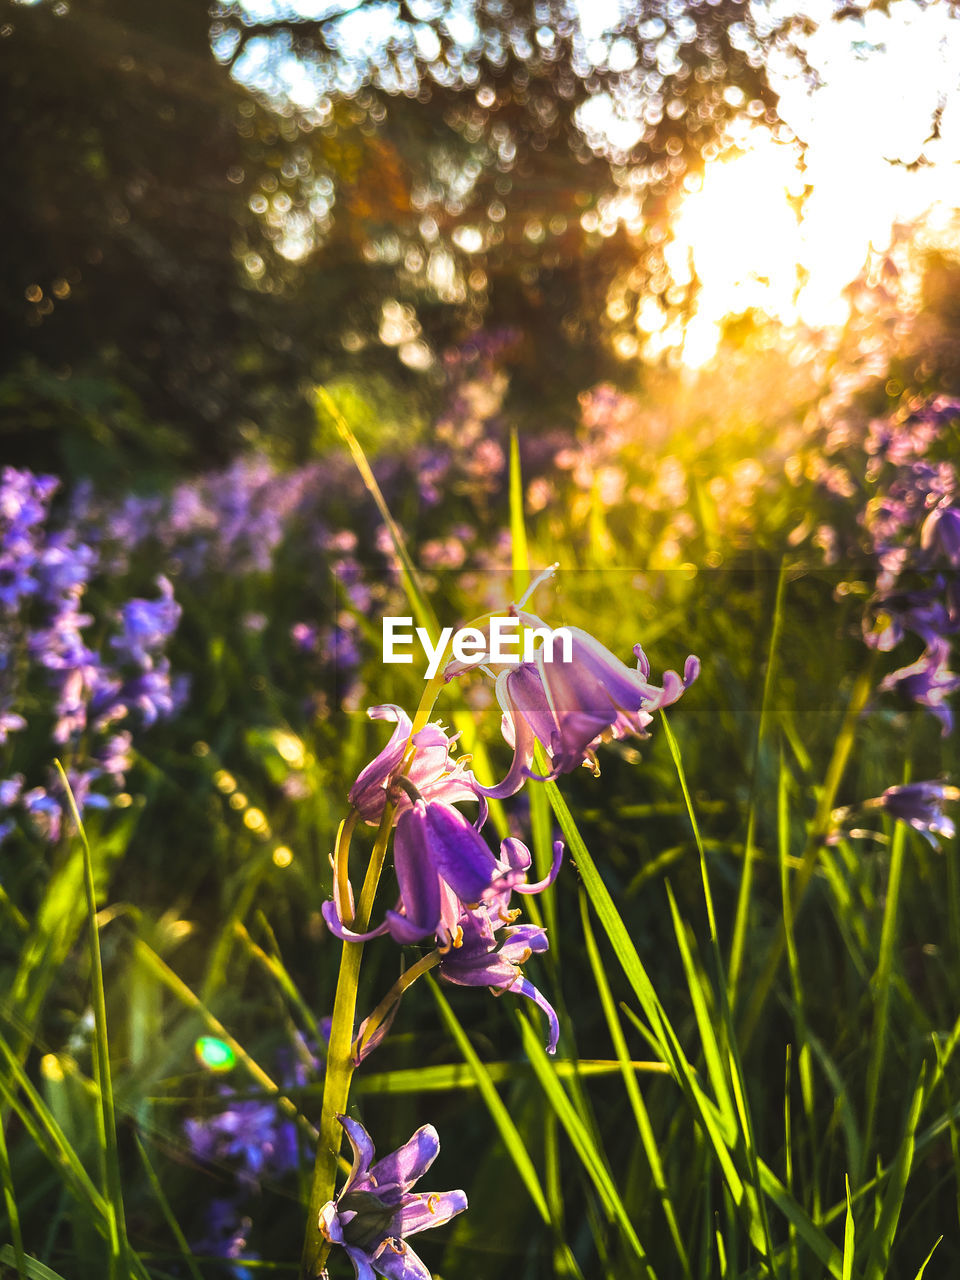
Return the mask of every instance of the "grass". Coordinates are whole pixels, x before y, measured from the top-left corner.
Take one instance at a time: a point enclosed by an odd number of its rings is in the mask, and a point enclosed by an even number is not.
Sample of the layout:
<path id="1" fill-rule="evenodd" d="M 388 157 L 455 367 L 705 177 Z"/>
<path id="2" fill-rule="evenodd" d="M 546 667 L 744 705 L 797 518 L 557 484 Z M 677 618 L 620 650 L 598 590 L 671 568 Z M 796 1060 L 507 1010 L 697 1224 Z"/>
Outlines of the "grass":
<path id="1" fill-rule="evenodd" d="M 304 1225 L 338 1174 L 339 1134 L 322 1134 L 323 1174 L 307 1211 L 323 1093 L 365 1120 L 384 1152 L 429 1119 L 442 1135 L 435 1186 L 464 1186 L 471 1210 L 422 1249 L 437 1275 L 522 1280 L 551 1276 L 894 1280 L 954 1274 L 960 1264 L 960 1081 L 958 1077 L 960 942 L 955 850 L 937 854 L 903 824 L 834 841 L 832 812 L 906 777 L 934 777 L 952 762 L 922 716 L 878 701 L 879 667 L 858 642 L 849 595 L 782 545 L 756 545 L 720 573 L 648 569 L 653 535 L 592 495 L 530 520 L 516 434 L 497 520 L 511 533 L 512 559 L 499 567 L 516 599 L 534 566 L 559 559 L 558 585 L 540 590 L 544 615 L 585 626 L 623 657 L 640 636 L 659 670 L 699 651 L 705 674 L 642 744 L 615 743 L 601 750 L 602 777 L 580 773 L 527 788 L 528 805 L 497 806 L 496 829 L 523 831 L 542 877 L 558 834 L 567 848 L 558 884 L 525 906 L 552 939 L 529 973 L 561 1013 L 560 1053 L 547 1055 L 538 1013 L 428 979 L 410 987 L 384 1045 L 356 1070 L 349 1053 L 354 1028 L 399 977 L 397 948 L 378 940 L 355 952 L 337 988 L 339 948 L 318 924 L 348 784 L 383 740 L 355 714 L 305 715 L 261 652 L 270 694 L 254 698 L 221 601 L 196 618 L 209 640 L 197 657 L 201 704 L 142 764 L 146 809 L 123 828 L 94 814 L 58 847 L 40 852 L 6 884 L 0 1084 L 1 1271 L 23 1279 L 295 1274 Z M 404 599 L 424 627 L 483 612 L 488 581 L 445 579 L 420 564 L 425 529 L 394 515 L 346 422 L 337 422 L 390 535 L 399 568 L 381 600 Z M 477 678 L 444 692 L 437 714 L 457 727 L 485 778 L 501 776 L 506 758 Z M 259 1108 L 300 1154 L 281 1168 L 257 1139 L 196 1153 L 185 1125 L 239 1107 Z M 379 670 L 375 655 L 363 668 L 363 704 L 395 700 L 412 710 L 422 686 L 404 669 Z M 700 474 L 689 499 L 711 554 L 733 537 Z M 232 1201 L 234 1258 L 216 1255 L 207 1216 L 216 1201 Z M 193 1056 L 198 1036 L 216 1036 L 235 1065 L 219 1076 Z M 358 919 L 378 918 L 391 894 L 369 880 Z M 337 1006 L 343 1024 L 326 1050 L 322 1018 Z M 354 857 L 368 856 L 377 838 L 359 823 Z M 269 841 L 242 820 L 252 809 L 266 816 Z M 276 734 L 300 764 L 278 763 Z M 293 773 L 304 792 L 293 802 L 283 787 Z M 391 875 L 384 837 L 374 853 Z M 259 584 L 265 607 L 278 585 Z"/>

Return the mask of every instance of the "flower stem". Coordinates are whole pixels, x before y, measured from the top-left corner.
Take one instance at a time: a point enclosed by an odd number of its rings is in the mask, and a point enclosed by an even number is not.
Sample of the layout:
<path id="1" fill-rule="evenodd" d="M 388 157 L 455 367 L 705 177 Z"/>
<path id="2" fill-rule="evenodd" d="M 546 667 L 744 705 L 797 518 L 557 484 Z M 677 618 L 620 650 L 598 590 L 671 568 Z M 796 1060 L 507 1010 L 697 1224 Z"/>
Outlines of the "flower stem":
<path id="1" fill-rule="evenodd" d="M 306 1280 L 314 1280 L 319 1275 L 328 1246 L 320 1234 L 318 1220 L 320 1209 L 334 1197 L 337 1166 L 342 1138 L 342 1130 L 337 1117 L 346 1110 L 354 1066 L 352 1046 L 360 965 L 364 943 L 343 942 L 327 1055 L 319 1139 L 309 1201 L 307 1226 L 301 1263 L 301 1276 Z M 386 804 L 366 874 L 355 919 L 356 930 L 361 933 L 367 928 L 391 832 L 394 806 Z"/>

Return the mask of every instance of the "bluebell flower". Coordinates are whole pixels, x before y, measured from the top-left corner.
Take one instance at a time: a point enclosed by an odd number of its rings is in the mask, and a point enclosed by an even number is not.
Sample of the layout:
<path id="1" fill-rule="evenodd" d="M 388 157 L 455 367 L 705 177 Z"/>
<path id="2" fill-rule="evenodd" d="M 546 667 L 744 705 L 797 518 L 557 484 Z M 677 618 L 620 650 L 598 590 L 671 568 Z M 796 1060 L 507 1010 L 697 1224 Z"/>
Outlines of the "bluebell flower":
<path id="1" fill-rule="evenodd" d="M 921 545 L 925 550 L 937 552 L 954 568 L 960 567 L 960 507 L 950 505 L 948 500 L 943 500 L 928 515 L 921 529 Z"/>
<path id="2" fill-rule="evenodd" d="M 343 1248 L 353 1264 L 356 1280 L 374 1280 L 375 1274 L 394 1280 L 431 1280 L 431 1273 L 407 1243 L 409 1236 L 444 1224 L 468 1207 L 466 1195 L 460 1190 L 439 1193 L 413 1192 L 412 1188 L 432 1164 L 439 1150 L 439 1138 L 433 1125 L 424 1125 L 402 1147 L 376 1163 L 373 1143 L 362 1125 L 346 1116 L 338 1116 L 353 1149 L 353 1162 L 349 1178 L 335 1199 L 326 1203 L 319 1212 L 319 1229 L 325 1240 Z"/>
<path id="3" fill-rule="evenodd" d="M 7 779 L 0 780 L 0 808 L 7 809 L 13 806 L 17 801 L 23 789 L 24 779 L 23 774 L 18 773 Z"/>
<path id="4" fill-rule="evenodd" d="M 5 745 L 9 733 L 21 731 L 27 727 L 27 722 L 23 716 L 9 710 L 0 710 L 0 745 Z"/>
<path id="5" fill-rule="evenodd" d="M 243 1266 L 243 1261 L 259 1261 L 260 1254 L 247 1248 L 247 1238 L 252 1227 L 252 1219 L 242 1214 L 238 1205 L 232 1200 L 222 1197 L 216 1197 L 209 1202 L 206 1214 L 206 1235 L 193 1244 L 193 1251 L 198 1254 L 227 1259 L 236 1263 L 227 1270 L 237 1280 L 254 1280 L 255 1272 Z"/>
<path id="6" fill-rule="evenodd" d="M 56 843 L 60 837 L 63 820 L 63 812 L 60 804 L 42 787 L 35 787 L 21 796 L 21 804 L 35 830 L 49 843 Z"/>
<path id="7" fill-rule="evenodd" d="M 111 638 L 110 644 L 120 659 L 146 670 L 150 669 L 159 650 L 163 648 L 176 630 L 182 611 L 174 599 L 172 583 L 161 574 L 156 581 L 161 594 L 159 600 L 131 599 L 122 606 L 120 618 L 123 629 L 121 634 Z"/>
<path id="8" fill-rule="evenodd" d="M 299 1154 L 296 1130 L 291 1121 L 282 1116 L 274 1100 L 237 1099 L 228 1087 L 221 1090 L 221 1098 L 227 1105 L 218 1113 L 203 1119 L 192 1117 L 185 1120 L 184 1129 L 192 1151 L 197 1158 L 211 1162 L 227 1161 L 233 1164 L 238 1177 L 245 1182 L 256 1183 L 264 1173 L 281 1173 L 299 1167 Z"/>
<path id="9" fill-rule="evenodd" d="M 604 742 L 630 735 L 645 737 L 654 710 L 673 704 L 699 675 L 699 659 L 689 656 L 682 677 L 670 670 L 664 673 L 662 687 L 650 684 L 650 665 L 640 645 L 634 647 L 638 667 L 633 672 L 589 633 L 570 626 L 572 661 L 545 661 L 543 649 L 538 650 L 535 662 L 504 669 L 497 678 L 496 693 L 503 712 L 502 730 L 515 755 L 506 777 L 495 787 L 478 787 L 479 793 L 497 799 L 515 794 L 531 774 L 535 743 L 539 741 L 550 757 L 550 779 L 585 765 L 599 772 L 595 750 Z M 539 619 L 520 613 L 521 620 L 532 626 L 541 626 Z"/>
<path id="10" fill-rule="evenodd" d="M 448 737 L 439 724 L 430 723 L 411 738 L 412 722 L 404 710 L 395 704 L 384 704 L 367 709 L 368 718 L 390 722 L 396 725 L 389 741 L 373 761 L 364 768 L 350 789 L 349 800 L 365 823 L 378 825 L 388 797 L 397 805 L 397 816 L 412 805 L 409 793 L 395 786 L 395 781 L 409 744 L 417 749 L 405 776 L 425 800 L 441 800 L 449 804 L 476 798 L 472 776 L 462 763 L 451 761 L 450 751 L 458 735 Z"/>
<path id="11" fill-rule="evenodd" d="M 526 893 L 538 892 L 552 882 L 559 868 L 563 845 L 558 841 L 554 847 L 554 864 L 550 875 L 536 886 L 525 883 L 526 872 L 530 865 L 530 854 L 521 841 L 507 839 L 502 845 L 503 869 L 509 873 L 501 879 L 498 892 L 475 908 L 461 905 L 455 928 L 449 932 L 441 951 L 440 977 L 456 985 L 488 987 L 495 995 L 511 992 L 531 999 L 547 1016 L 550 1028 L 546 1051 L 554 1054 L 559 1036 L 559 1023 L 553 1007 L 533 984 L 523 975 L 521 967 L 532 954 L 548 950 L 546 931 L 537 925 L 514 925 L 519 912 L 508 909 L 511 889 Z"/>
<path id="12" fill-rule="evenodd" d="M 953 727 L 953 713 L 946 699 L 960 688 L 960 675 L 949 670 L 950 646 L 946 639 L 932 641 L 915 662 L 888 675 L 881 683 L 880 691 L 898 690 L 919 705 L 926 707 L 940 722 L 943 736 L 949 735 Z"/>
<path id="13" fill-rule="evenodd" d="M 951 840 L 955 834 L 954 821 L 944 813 L 944 804 L 960 800 L 960 788 L 948 785 L 939 779 L 892 786 L 886 789 L 881 796 L 865 802 L 864 808 L 882 808 L 896 819 L 906 822 L 925 837 L 934 848 L 938 848 L 937 834 Z"/>

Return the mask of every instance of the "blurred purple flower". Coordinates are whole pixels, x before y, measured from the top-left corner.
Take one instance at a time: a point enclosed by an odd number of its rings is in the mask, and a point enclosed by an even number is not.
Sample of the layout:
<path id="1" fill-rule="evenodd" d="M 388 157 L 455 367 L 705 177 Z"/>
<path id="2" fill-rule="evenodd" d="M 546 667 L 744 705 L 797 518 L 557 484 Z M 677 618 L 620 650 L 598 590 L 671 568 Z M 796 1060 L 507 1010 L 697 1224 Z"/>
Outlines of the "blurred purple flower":
<path id="1" fill-rule="evenodd" d="M 960 508 L 949 505 L 945 499 L 928 515 L 921 528 L 921 546 L 926 550 L 933 550 L 945 558 L 954 569 L 960 567 Z"/>
<path id="2" fill-rule="evenodd" d="M 349 1177 L 335 1200 L 329 1201 L 319 1211 L 319 1231 L 328 1242 L 342 1246 L 353 1264 L 356 1280 L 373 1280 L 374 1273 L 392 1280 L 430 1280 L 431 1273 L 406 1242 L 407 1237 L 445 1223 L 468 1206 L 465 1194 L 460 1190 L 437 1193 L 412 1193 L 412 1188 L 432 1164 L 439 1150 L 439 1137 L 431 1124 L 421 1127 L 402 1147 L 376 1163 L 373 1143 L 362 1125 L 346 1116 L 338 1116 L 353 1149 L 353 1164 Z"/>
<path id="3" fill-rule="evenodd" d="M 206 1235 L 193 1244 L 193 1251 L 198 1254 L 233 1260 L 239 1263 L 258 1260 L 261 1255 L 247 1249 L 247 1238 L 252 1227 L 252 1221 L 248 1216 L 242 1215 L 238 1205 L 230 1199 L 219 1197 L 210 1201 L 206 1214 Z M 254 1272 L 240 1264 L 229 1268 L 229 1273 L 237 1280 L 253 1280 Z"/>
<path id="4" fill-rule="evenodd" d="M 0 780 L 0 808 L 7 809 L 13 806 L 17 801 L 22 791 L 25 777 L 21 774 L 16 774 L 8 779 Z"/>
<path id="5" fill-rule="evenodd" d="M 155 580 L 160 592 L 160 599 L 153 601 L 137 598 L 126 601 L 120 612 L 122 634 L 111 638 L 110 644 L 120 660 L 147 670 L 152 667 L 156 654 L 167 642 L 176 630 L 182 611 L 174 599 L 172 583 L 162 575 Z"/>
<path id="6" fill-rule="evenodd" d="M 24 717 L 14 712 L 3 710 L 0 714 L 0 745 L 5 745 L 9 733 L 22 731 L 28 725 Z"/>
<path id="7" fill-rule="evenodd" d="M 292 1123 L 281 1115 L 274 1100 L 236 1099 L 231 1089 L 225 1088 L 221 1091 L 223 1101 L 228 1104 L 222 1111 L 205 1119 L 187 1118 L 184 1123 L 184 1129 L 193 1154 L 199 1159 L 210 1162 L 235 1161 L 237 1175 L 242 1181 L 256 1183 L 264 1172 L 278 1174 L 299 1167 L 299 1156 L 296 1130 Z"/>
<path id="8" fill-rule="evenodd" d="M 45 787 L 35 787 L 22 796 L 21 803 L 34 829 L 49 843 L 56 843 L 60 837 L 62 826 L 63 814 L 59 802 L 49 795 Z"/>
<path id="9" fill-rule="evenodd" d="M 960 676 L 949 670 L 950 646 L 947 640 L 934 640 L 913 664 L 899 669 L 884 678 L 879 687 L 881 691 L 898 690 L 919 705 L 926 707 L 940 722 L 943 736 L 949 735 L 953 727 L 953 713 L 946 699 L 960 687 Z"/>
<path id="10" fill-rule="evenodd" d="M 291 639 L 296 649 L 302 653 L 315 652 L 319 644 L 319 629 L 315 623 L 303 622 L 297 622 L 291 626 L 290 631 Z"/>
<path id="11" fill-rule="evenodd" d="M 960 800 L 960 788 L 948 785 L 942 781 L 932 780 L 893 786 L 886 789 L 881 796 L 865 802 L 864 807 L 885 809 L 894 818 L 907 823 L 924 836 L 934 848 L 938 848 L 937 834 L 950 840 L 955 834 L 955 824 L 944 812 L 945 803 Z"/>

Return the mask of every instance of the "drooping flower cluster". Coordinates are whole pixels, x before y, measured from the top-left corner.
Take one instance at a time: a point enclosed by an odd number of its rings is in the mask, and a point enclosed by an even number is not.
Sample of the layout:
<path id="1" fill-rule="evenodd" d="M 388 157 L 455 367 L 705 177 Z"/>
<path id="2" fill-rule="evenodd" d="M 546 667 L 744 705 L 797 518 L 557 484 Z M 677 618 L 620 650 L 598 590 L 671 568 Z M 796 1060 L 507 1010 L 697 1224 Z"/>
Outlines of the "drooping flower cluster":
<path id="1" fill-rule="evenodd" d="M 68 776 L 79 810 L 110 804 L 100 788 L 120 789 L 131 760 L 132 731 L 173 715 L 186 697 L 185 685 L 174 678 L 164 651 L 179 622 L 180 610 L 168 579 L 158 578 L 159 600 L 127 599 L 111 619 L 114 631 L 100 651 L 90 646 L 86 637 L 96 620 L 82 608 L 88 584 L 101 567 L 97 547 L 81 540 L 74 527 L 55 528 L 49 508 L 58 483 L 54 478 L 5 467 L 0 484 L 0 746 L 11 733 L 20 734 L 35 723 L 47 736 L 44 761 L 56 752 L 71 760 Z M 18 816 L 30 830 L 51 841 L 59 839 L 66 804 L 57 782 L 31 786 L 26 773 L 32 761 L 25 758 L 21 769 L 0 784 L 0 840 L 15 830 Z"/>
<path id="2" fill-rule="evenodd" d="M 402 946 L 431 940 L 434 945 L 400 980 L 360 1028 L 352 1049 L 357 1063 L 380 1044 L 408 985 L 431 966 L 449 983 L 523 995 L 539 1007 L 548 1020 L 547 1052 L 555 1053 L 561 1029 L 553 1006 L 524 974 L 523 964 L 549 947 L 546 932 L 540 925 L 519 923 L 520 911 L 511 907 L 512 896 L 537 894 L 553 884 L 562 862 L 563 842 L 554 842 L 552 867 L 542 880 L 530 884 L 531 853 L 519 838 L 506 837 L 495 855 L 483 837 L 488 798 L 513 796 L 532 778 L 537 744 L 545 751 L 550 779 L 585 765 L 598 772 L 596 752 L 603 742 L 629 735 L 646 737 L 655 711 L 676 701 L 697 677 L 700 661 L 688 657 L 683 677 L 667 671 L 660 686 L 650 683 L 650 664 L 639 645 L 634 649 L 638 668 L 631 670 L 587 632 L 570 627 L 569 649 L 548 643 L 540 620 L 522 609 L 522 602 L 510 610 L 524 627 L 539 631 L 543 642 L 532 661 L 506 665 L 496 678 L 504 738 L 515 754 L 505 779 L 493 787 L 482 787 L 464 761 L 451 758 L 457 741 L 434 722 L 418 728 L 398 705 L 372 707 L 369 716 L 395 724 L 390 740 L 358 776 L 349 793 L 352 816 L 341 829 L 334 861 L 334 895 L 322 908 L 327 927 L 341 940 L 357 943 L 387 936 Z M 428 1280 L 429 1273 L 405 1242 L 405 1236 L 440 1223 L 467 1206 L 462 1191 L 415 1197 L 409 1189 L 434 1159 L 438 1146 L 435 1130 L 426 1125 L 398 1152 L 375 1165 L 370 1137 L 357 1122 L 338 1116 L 354 1150 L 353 1170 L 340 1194 L 321 1208 L 318 1226 L 327 1245 L 340 1245 L 351 1259 L 357 1279 Z M 381 841 L 392 835 L 398 896 L 379 924 L 360 932 L 354 925 L 354 897 L 346 871 L 350 832 L 359 821 L 378 828 Z M 472 661 L 450 661 L 442 673 L 447 681 L 478 665 L 488 672 L 500 651 L 494 640 Z M 458 806 L 471 801 L 479 807 L 473 823 Z M 489 620 L 474 628 L 480 635 L 491 630 Z"/>
<path id="3" fill-rule="evenodd" d="M 353 1164 L 347 1180 L 335 1200 L 328 1201 L 319 1212 L 320 1233 L 327 1242 L 342 1246 L 353 1264 L 356 1280 L 374 1280 L 374 1274 L 393 1280 L 430 1280 L 431 1272 L 406 1242 L 410 1236 L 444 1224 L 467 1207 L 467 1198 L 461 1189 L 439 1193 L 413 1192 L 414 1185 L 428 1171 L 439 1151 L 439 1138 L 433 1125 L 422 1125 L 402 1147 L 376 1162 L 374 1145 L 362 1124 L 346 1116 L 338 1117 L 353 1149 Z"/>
<path id="4" fill-rule="evenodd" d="M 631 670 L 587 632 L 570 627 L 570 649 L 542 644 L 533 661 L 505 666 L 496 679 L 496 691 L 503 711 L 502 734 L 513 751 L 513 762 L 501 783 L 484 788 L 464 763 L 450 758 L 455 743 L 437 723 L 416 730 L 403 709 L 392 705 L 370 708 L 370 718 L 392 721 L 396 726 L 388 743 L 359 776 L 350 791 L 352 809 L 366 824 L 379 825 L 388 805 L 395 830 L 393 849 L 399 897 L 380 923 L 361 933 L 353 928 L 354 898 L 341 864 L 336 867 L 337 891 L 322 911 L 329 929 L 342 940 L 365 941 L 387 934 L 401 946 L 435 940 L 440 977 L 452 983 L 524 995 L 540 1006 L 549 1021 L 548 1051 L 555 1051 L 560 1031 L 553 1007 L 521 971 L 526 960 L 549 947 L 543 928 L 515 923 L 521 912 L 510 907 L 511 894 L 537 894 L 552 884 L 560 868 L 563 844 L 556 842 L 551 872 L 538 883 L 527 883 L 532 855 L 519 839 L 506 838 L 495 856 L 482 835 L 488 798 L 514 796 L 531 777 L 538 742 L 548 757 L 550 779 L 586 764 L 598 773 L 596 751 L 603 742 L 629 735 L 645 737 L 655 711 L 676 701 L 699 674 L 699 660 L 689 657 L 683 677 L 668 671 L 659 687 L 650 682 L 650 664 L 639 645 L 634 649 L 638 668 Z M 492 662 L 491 652 L 466 662 L 452 660 L 443 672 L 448 680 L 471 668 Z M 512 611 L 524 627 L 547 631 L 540 619 L 516 606 Z M 457 806 L 466 801 L 479 802 L 478 820 L 471 822 Z M 360 1057 L 371 1046 L 360 1043 Z"/>

